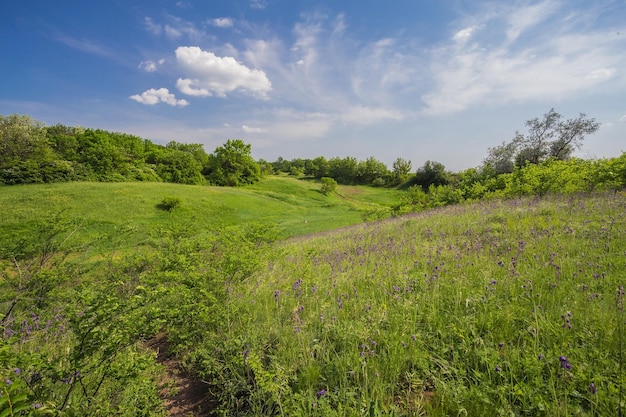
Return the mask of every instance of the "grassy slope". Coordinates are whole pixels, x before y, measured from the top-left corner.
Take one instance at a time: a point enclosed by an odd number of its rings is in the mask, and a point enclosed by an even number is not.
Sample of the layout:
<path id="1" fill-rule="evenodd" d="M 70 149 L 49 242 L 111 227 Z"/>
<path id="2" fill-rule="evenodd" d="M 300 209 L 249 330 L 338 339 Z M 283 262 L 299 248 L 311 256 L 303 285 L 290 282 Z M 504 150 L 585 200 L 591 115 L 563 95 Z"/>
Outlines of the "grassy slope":
<path id="1" fill-rule="evenodd" d="M 609 194 L 483 203 L 444 209 L 285 242 L 281 256 L 243 286 L 234 303 L 241 303 L 242 321 L 232 332 L 250 344 L 250 354 L 267 362 L 269 375 L 292 375 L 291 389 L 297 392 L 288 414 L 324 415 L 322 407 L 364 409 L 374 403 L 381 412 L 393 409 L 400 415 L 499 415 L 615 415 L 624 376 L 619 371 L 622 295 L 615 299 L 626 273 L 626 196 Z M 327 393 L 323 401 L 316 401 L 315 394 L 324 388 Z M 592 381 L 598 388 L 598 395 L 589 392 Z"/>
<path id="2" fill-rule="evenodd" d="M 363 217 L 362 211 L 387 206 L 400 196 L 399 191 L 377 188 L 340 186 L 338 190 L 343 196 L 324 196 L 319 191 L 319 186 L 315 181 L 299 180 L 288 177 L 270 177 L 253 186 L 241 188 L 225 188 L 157 183 L 69 183 L 0 187 L 0 206 L 4 214 L 0 219 L 0 240 L 12 239 L 30 232 L 42 220 L 60 213 L 63 218 L 78 221 L 82 225 L 77 236 L 79 240 L 110 242 L 115 238 L 120 246 L 135 246 L 158 228 L 181 223 L 199 231 L 218 226 L 253 222 L 268 223 L 276 226 L 281 237 L 286 237 L 322 231 L 361 222 Z M 171 214 L 156 207 L 165 196 L 179 197 L 183 202 L 182 207 Z"/>

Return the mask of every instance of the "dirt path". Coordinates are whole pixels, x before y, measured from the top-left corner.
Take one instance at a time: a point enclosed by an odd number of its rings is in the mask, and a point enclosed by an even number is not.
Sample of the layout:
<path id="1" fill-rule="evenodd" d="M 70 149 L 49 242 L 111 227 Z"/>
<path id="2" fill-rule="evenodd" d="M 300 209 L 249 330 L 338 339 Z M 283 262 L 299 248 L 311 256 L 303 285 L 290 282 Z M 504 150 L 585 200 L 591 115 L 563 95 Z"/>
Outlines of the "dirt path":
<path id="1" fill-rule="evenodd" d="M 164 378 L 159 385 L 161 397 L 169 416 L 176 417 L 196 417 L 209 416 L 213 406 L 210 396 L 207 390 L 207 385 L 201 380 L 195 376 L 186 374 L 180 365 L 180 361 L 169 352 L 167 340 L 165 333 L 160 333 L 145 343 L 147 347 L 156 352 L 157 356 L 157 362 L 164 366 L 166 373 Z"/>

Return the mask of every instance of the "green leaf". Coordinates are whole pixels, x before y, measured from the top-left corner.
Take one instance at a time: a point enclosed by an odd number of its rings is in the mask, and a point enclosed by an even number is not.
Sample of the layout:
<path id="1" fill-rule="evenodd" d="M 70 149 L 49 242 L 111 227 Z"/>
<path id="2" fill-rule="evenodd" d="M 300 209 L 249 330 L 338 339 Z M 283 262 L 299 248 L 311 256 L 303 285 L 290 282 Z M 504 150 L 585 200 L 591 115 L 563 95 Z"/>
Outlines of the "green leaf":
<path id="1" fill-rule="evenodd" d="M 17 404 L 13 409 L 13 414 L 17 414 L 22 411 L 29 409 L 30 409 L 30 405 L 28 404 L 23 403 L 21 404 Z"/>

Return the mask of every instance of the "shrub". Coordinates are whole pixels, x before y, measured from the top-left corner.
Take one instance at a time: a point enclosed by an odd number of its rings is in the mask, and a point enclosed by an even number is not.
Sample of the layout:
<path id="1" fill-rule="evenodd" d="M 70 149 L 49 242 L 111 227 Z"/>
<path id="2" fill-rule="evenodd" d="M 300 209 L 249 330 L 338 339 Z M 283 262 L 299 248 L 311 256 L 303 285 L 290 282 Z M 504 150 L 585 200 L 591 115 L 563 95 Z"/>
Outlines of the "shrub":
<path id="1" fill-rule="evenodd" d="M 323 177 L 320 179 L 321 183 L 321 187 L 320 191 L 325 195 L 328 195 L 336 190 L 338 184 L 337 183 L 333 178 L 327 177 Z"/>
<path id="2" fill-rule="evenodd" d="M 164 197 L 162 201 L 157 206 L 157 208 L 162 209 L 160 210 L 171 211 L 170 212 L 177 208 L 179 208 L 182 204 L 182 200 L 178 197 L 174 197 L 168 196 L 170 197 Z"/>

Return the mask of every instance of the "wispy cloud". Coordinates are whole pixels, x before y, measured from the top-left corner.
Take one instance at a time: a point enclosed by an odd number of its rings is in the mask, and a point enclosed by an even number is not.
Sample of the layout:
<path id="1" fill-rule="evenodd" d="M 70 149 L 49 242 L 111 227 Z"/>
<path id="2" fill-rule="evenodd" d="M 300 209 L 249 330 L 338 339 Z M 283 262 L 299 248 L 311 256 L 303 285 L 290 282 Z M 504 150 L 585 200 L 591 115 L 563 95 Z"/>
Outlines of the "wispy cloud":
<path id="1" fill-rule="evenodd" d="M 97 42 L 87 39 L 79 39 L 63 34 L 59 34 L 53 37 L 67 46 L 85 53 L 110 58 L 118 59 L 118 56 L 114 50 Z"/>
<path id="2" fill-rule="evenodd" d="M 208 23 L 214 26 L 221 28 L 228 28 L 233 27 L 234 23 L 233 19 L 231 18 L 223 17 L 221 18 L 217 18 L 209 20 Z"/>
<path id="3" fill-rule="evenodd" d="M 252 7 L 254 9 L 259 9 L 261 10 L 266 8 L 267 6 L 267 2 L 263 0 L 251 0 L 250 3 L 250 7 Z"/>
<path id="4" fill-rule="evenodd" d="M 193 23 L 176 16 L 170 15 L 165 16 L 166 23 L 158 23 L 151 17 L 144 17 L 144 27 L 146 31 L 156 36 L 163 34 L 168 38 L 172 40 L 178 40 L 185 36 L 190 40 L 196 42 L 202 40 L 206 35 L 204 31 L 200 29 Z"/>
<path id="5" fill-rule="evenodd" d="M 541 100 L 559 100 L 593 91 L 603 83 L 617 76 L 617 68 L 625 68 L 626 62 L 623 52 L 624 42 L 613 28 L 583 31 L 576 25 L 562 21 L 557 17 L 567 13 L 564 2 L 544 1 L 539 3 L 512 10 L 501 10 L 489 14 L 489 19 L 481 23 L 489 34 L 489 42 L 476 39 L 466 45 L 459 47 L 458 42 L 441 45 L 430 52 L 431 69 L 434 88 L 422 94 L 426 114 L 457 112 L 476 105 Z M 462 28 L 451 38 L 455 41 L 467 38 L 471 33 Z M 503 23 L 506 24 L 505 36 L 496 36 Z M 621 89 L 626 87 L 625 80 L 621 80 Z"/>

